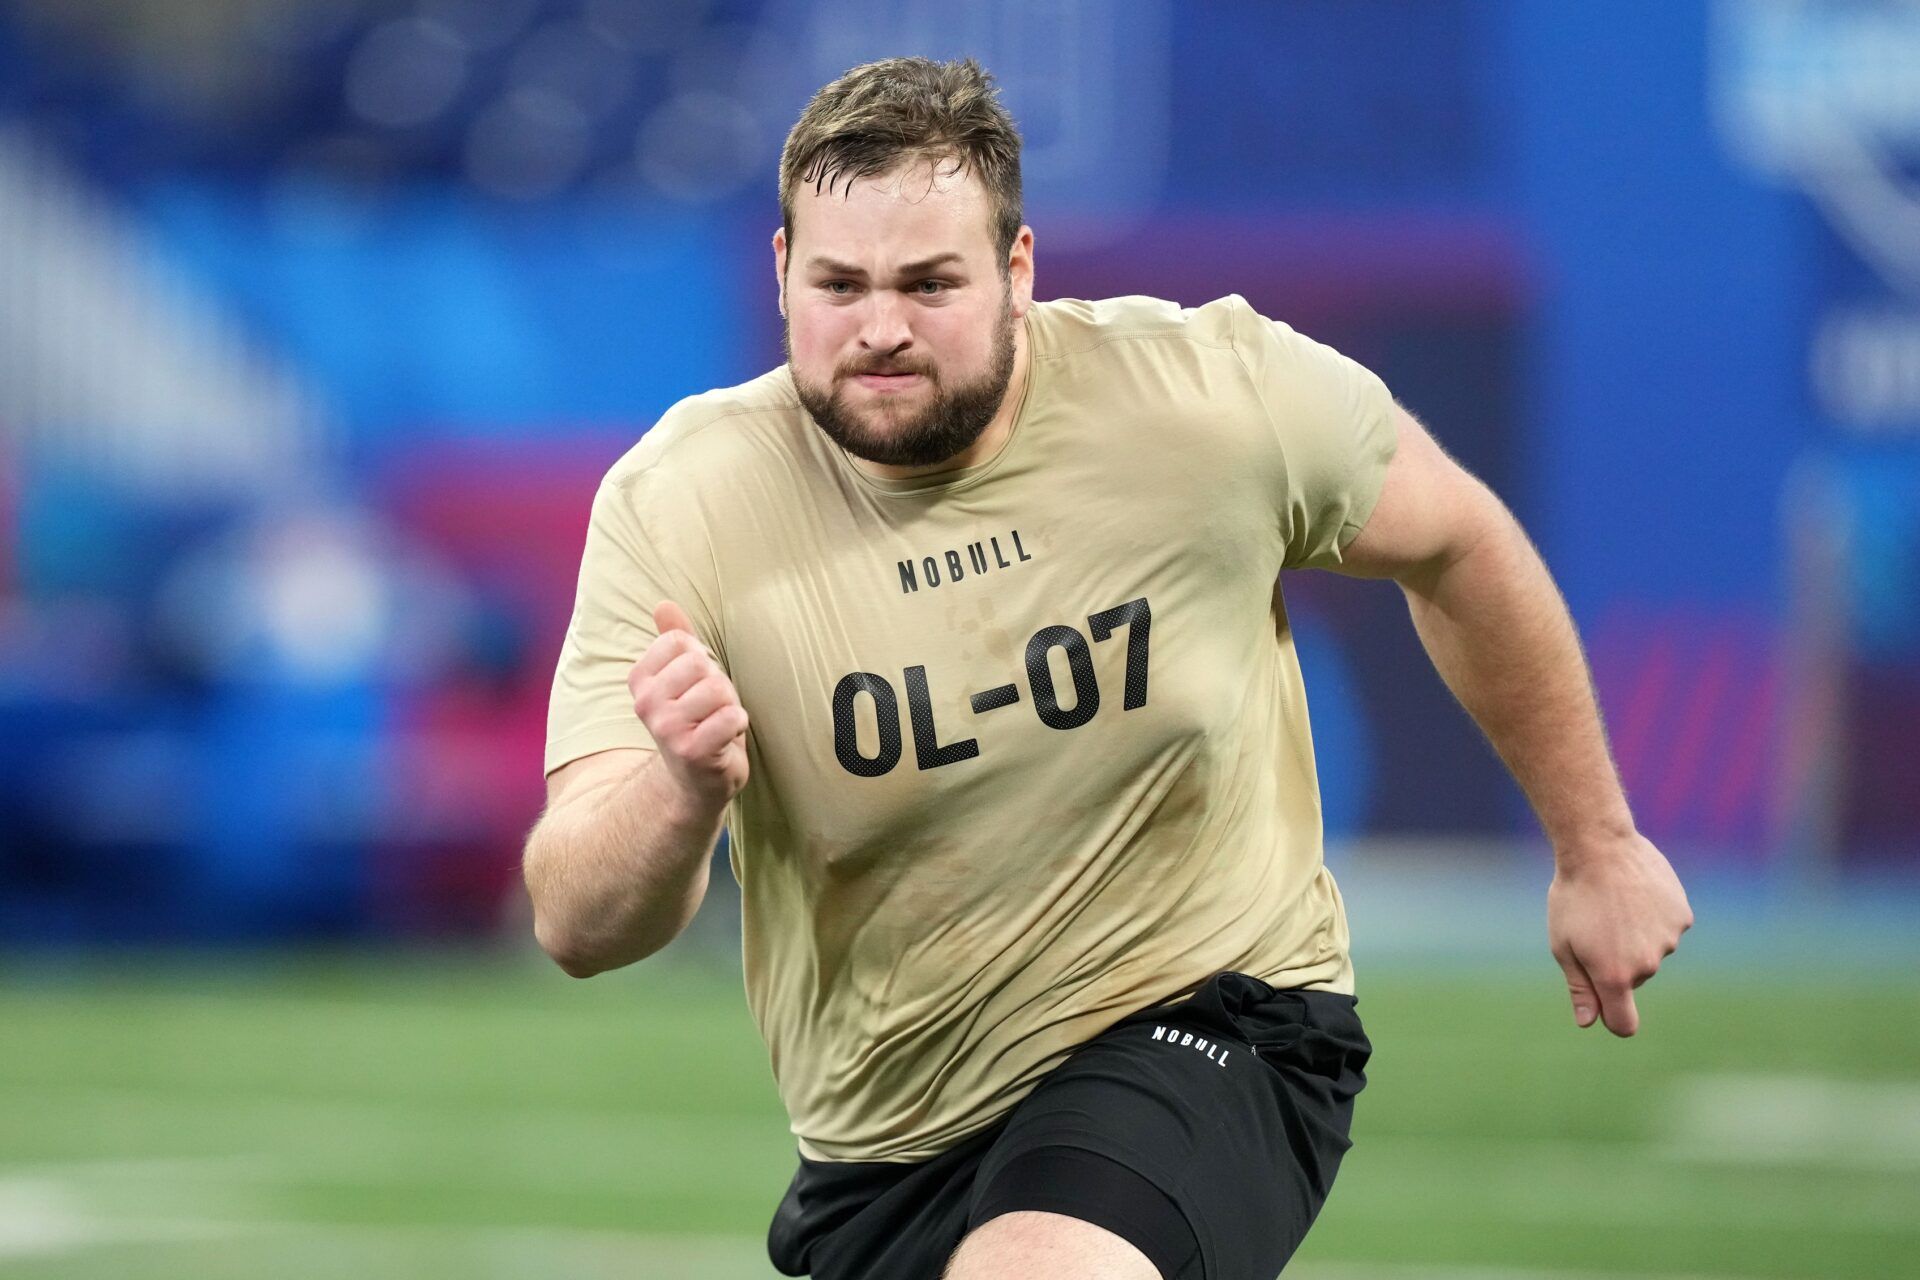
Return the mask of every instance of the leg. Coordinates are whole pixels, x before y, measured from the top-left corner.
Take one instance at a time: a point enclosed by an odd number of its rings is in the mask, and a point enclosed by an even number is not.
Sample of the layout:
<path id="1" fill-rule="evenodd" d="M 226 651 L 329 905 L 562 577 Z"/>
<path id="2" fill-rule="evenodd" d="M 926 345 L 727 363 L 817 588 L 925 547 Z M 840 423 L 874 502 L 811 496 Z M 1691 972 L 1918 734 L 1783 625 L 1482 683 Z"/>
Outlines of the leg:
<path id="1" fill-rule="evenodd" d="M 1143 1175 L 1118 1160 L 1070 1146 L 1043 1146 L 1015 1149 L 999 1143 L 981 1163 L 968 1222 L 972 1233 L 963 1240 L 959 1256 L 969 1260 L 950 1274 L 958 1276 L 1040 1276 L 1094 1280 L 1200 1280 L 1200 1244 L 1178 1205 Z"/>
<path id="2" fill-rule="evenodd" d="M 1037 1275 L 1054 1280 L 1161 1280 L 1161 1273 L 1142 1251 L 1115 1233 L 1075 1218 L 1049 1212 L 1017 1211 L 1000 1215 L 974 1229 L 962 1242 L 946 1269 L 944 1280 L 1028 1280 Z"/>

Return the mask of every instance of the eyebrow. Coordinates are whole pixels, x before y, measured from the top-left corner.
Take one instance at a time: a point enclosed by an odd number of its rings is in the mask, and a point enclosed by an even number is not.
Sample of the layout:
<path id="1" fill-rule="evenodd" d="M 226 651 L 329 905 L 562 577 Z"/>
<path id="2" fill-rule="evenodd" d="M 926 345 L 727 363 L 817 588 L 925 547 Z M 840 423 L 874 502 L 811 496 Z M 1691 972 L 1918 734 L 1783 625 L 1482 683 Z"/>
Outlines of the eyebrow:
<path id="1" fill-rule="evenodd" d="M 963 261 L 965 256 L 958 252 L 950 251 L 914 262 L 903 264 L 899 269 L 899 276 L 919 275 L 950 264 Z M 814 256 L 807 264 L 809 270 L 819 270 L 838 275 L 854 276 L 865 278 L 866 272 L 861 268 L 821 256 Z"/>

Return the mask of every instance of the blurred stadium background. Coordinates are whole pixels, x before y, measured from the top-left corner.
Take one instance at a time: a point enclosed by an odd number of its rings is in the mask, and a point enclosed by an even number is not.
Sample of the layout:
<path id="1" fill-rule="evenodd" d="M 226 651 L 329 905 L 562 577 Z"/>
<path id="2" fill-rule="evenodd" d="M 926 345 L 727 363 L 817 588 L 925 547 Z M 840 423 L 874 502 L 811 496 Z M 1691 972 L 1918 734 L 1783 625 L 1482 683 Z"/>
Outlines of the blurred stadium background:
<path id="1" fill-rule="evenodd" d="M 1638 0 L 1598 7 L 1487 0 L 1102 3 L 1098 0 L 0 0 L 0 1274 L 28 1277 L 422 1276 L 765 1277 L 760 1238 L 794 1155 L 738 986 L 735 885 L 724 871 L 691 935 L 639 968 L 572 984 L 533 951 L 515 860 L 539 804 L 544 705 L 595 477 L 677 397 L 754 375 L 780 359 L 768 250 L 778 144 L 808 92 L 856 62 L 906 52 L 981 58 L 1024 127 L 1041 296 L 1153 293 L 1194 304 L 1229 291 L 1364 360 L 1512 505 L 1538 541 L 1580 622 L 1636 814 L 1688 879 L 1701 923 L 1641 1001 L 1646 1030 L 1632 1043 L 1574 1031 L 1543 937 L 1548 856 L 1516 791 L 1426 663 L 1392 586 L 1290 576 L 1323 773 L 1331 860 L 1347 891 L 1376 1062 L 1340 1187 L 1292 1273 L 1325 1280 L 1920 1276 L 1920 6 L 1900 0 Z"/>

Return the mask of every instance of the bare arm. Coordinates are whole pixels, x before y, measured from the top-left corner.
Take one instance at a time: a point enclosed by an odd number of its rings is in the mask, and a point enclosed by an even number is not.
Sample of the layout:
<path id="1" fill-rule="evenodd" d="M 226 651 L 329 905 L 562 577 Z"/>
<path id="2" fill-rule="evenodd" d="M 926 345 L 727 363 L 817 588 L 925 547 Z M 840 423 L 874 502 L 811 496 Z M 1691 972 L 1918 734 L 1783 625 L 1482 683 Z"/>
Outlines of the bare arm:
<path id="1" fill-rule="evenodd" d="M 635 711 L 658 749 L 615 749 L 585 757 L 555 770 L 548 780 L 548 808 L 528 838 L 522 869 L 534 908 L 536 939 L 568 974 L 581 978 L 641 960 L 668 944 L 691 920 L 707 888 L 708 862 L 729 802 L 746 784 L 748 717 L 729 678 L 694 634 L 684 610 L 665 600 L 653 611 L 658 635 L 627 677 Z"/>
<path id="2" fill-rule="evenodd" d="M 1398 448 L 1372 516 L 1345 551 L 1339 573 L 1396 580 L 1407 599 L 1414 626 L 1436 669 L 1485 734 L 1531 802 L 1555 850 L 1556 876 L 1549 898 L 1549 933 L 1554 953 L 1566 972 L 1579 1026 L 1602 1016 L 1617 1034 L 1632 1034 L 1639 1022 L 1630 991 L 1653 974 L 1693 920 L 1683 890 L 1663 856 L 1638 833 L 1607 747 L 1586 663 L 1568 609 L 1526 534 L 1494 494 L 1442 452 L 1417 422 L 1397 407 Z"/>
<path id="3" fill-rule="evenodd" d="M 602 752 L 561 767 L 548 780 L 548 807 L 526 842 L 523 871 L 534 909 L 536 937 L 545 951 L 572 977 L 585 977 L 638 961 L 665 946 L 690 923 L 706 892 L 710 859 L 726 810 L 683 793 L 653 751 L 626 749 Z"/>
<path id="4" fill-rule="evenodd" d="M 1362 577 L 1395 579 L 1405 595 L 1416 631 L 1440 675 L 1481 728 L 1529 798 L 1558 856 L 1578 857 L 1595 840 L 1631 833 L 1634 823 L 1605 741 L 1577 634 L 1556 586 L 1523 529 L 1490 489 L 1451 460 L 1411 416 L 1396 408 L 1400 439 L 1380 498 L 1366 526 L 1346 549 L 1337 572 Z"/>

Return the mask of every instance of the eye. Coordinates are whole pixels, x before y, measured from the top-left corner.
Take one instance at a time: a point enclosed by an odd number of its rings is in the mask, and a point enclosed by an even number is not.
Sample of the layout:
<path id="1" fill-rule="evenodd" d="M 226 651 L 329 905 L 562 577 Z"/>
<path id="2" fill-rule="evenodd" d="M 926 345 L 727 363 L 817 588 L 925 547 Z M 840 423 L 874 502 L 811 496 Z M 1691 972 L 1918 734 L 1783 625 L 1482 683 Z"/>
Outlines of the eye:
<path id="1" fill-rule="evenodd" d="M 931 297 L 947 290 L 948 286 L 946 282 L 933 279 L 918 281 L 912 288 L 923 296 Z"/>
<path id="2" fill-rule="evenodd" d="M 851 292 L 853 287 L 850 281 L 843 280 L 832 280 L 824 282 L 821 287 L 832 296 L 848 296 Z"/>

